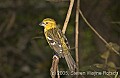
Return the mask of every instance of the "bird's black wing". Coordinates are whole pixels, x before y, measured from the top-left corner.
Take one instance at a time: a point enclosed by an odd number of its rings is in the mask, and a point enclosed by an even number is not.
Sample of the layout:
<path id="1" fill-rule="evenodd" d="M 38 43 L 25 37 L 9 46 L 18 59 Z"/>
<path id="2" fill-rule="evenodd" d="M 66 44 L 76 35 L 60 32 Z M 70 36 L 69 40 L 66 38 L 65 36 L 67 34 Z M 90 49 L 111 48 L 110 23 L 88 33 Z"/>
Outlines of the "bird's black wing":
<path id="1" fill-rule="evenodd" d="M 64 57 L 62 44 L 61 41 L 62 36 L 60 36 L 59 30 L 61 29 L 55 28 L 53 29 L 51 29 L 46 32 L 45 33 L 46 38 L 51 48 L 55 50 L 55 51 L 59 56 L 60 57 Z"/>
<path id="2" fill-rule="evenodd" d="M 64 41 L 67 46 L 69 50 L 70 48 L 70 46 L 68 41 L 66 37 L 59 28 L 58 31 L 58 32 L 64 40 Z"/>

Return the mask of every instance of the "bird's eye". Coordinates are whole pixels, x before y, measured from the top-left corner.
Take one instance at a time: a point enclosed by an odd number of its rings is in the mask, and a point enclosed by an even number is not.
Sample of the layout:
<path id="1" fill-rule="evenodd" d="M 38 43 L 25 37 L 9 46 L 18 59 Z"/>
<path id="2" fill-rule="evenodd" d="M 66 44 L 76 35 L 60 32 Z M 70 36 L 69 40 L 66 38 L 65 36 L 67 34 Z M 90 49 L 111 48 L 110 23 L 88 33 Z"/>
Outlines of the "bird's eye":
<path id="1" fill-rule="evenodd" d="M 45 23 L 48 24 L 48 22 Z"/>

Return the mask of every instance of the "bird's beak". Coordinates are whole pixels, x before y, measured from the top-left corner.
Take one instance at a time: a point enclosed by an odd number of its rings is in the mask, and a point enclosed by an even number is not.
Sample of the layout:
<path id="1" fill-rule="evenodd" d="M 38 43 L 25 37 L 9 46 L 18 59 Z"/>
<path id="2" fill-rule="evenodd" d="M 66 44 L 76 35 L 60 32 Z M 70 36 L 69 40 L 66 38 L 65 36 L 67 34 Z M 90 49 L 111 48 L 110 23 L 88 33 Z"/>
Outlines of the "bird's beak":
<path id="1" fill-rule="evenodd" d="M 44 27 L 45 25 L 45 23 L 41 22 L 39 25 Z"/>

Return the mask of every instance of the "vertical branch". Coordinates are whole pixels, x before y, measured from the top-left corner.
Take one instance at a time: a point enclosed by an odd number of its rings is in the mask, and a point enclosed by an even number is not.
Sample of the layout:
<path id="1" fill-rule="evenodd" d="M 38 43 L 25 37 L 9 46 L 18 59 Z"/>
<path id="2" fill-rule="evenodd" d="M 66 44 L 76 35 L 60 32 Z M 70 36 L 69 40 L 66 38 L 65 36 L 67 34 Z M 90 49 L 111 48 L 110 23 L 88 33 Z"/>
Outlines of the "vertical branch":
<path id="1" fill-rule="evenodd" d="M 57 78 L 60 78 L 59 69 L 57 65 Z"/>
<path id="2" fill-rule="evenodd" d="M 70 0 L 70 3 L 68 11 L 66 17 L 62 31 L 64 35 L 69 21 L 72 10 L 73 4 L 74 4 L 74 0 Z"/>
<path id="3" fill-rule="evenodd" d="M 55 76 L 58 75 L 58 78 L 60 78 L 60 76 L 58 72 L 59 72 L 58 65 L 59 61 L 59 57 L 56 55 L 54 55 L 53 58 L 52 65 L 50 71 L 51 77 L 53 78 L 57 77 Z"/>
<path id="4" fill-rule="evenodd" d="M 76 16 L 75 23 L 76 23 L 75 30 L 75 49 L 76 55 L 75 53 L 76 56 L 76 58 L 77 70 L 75 71 L 79 72 L 79 58 L 78 45 L 78 39 L 79 29 L 78 31 L 79 27 L 79 5 L 80 7 L 79 3 L 80 5 L 80 0 L 77 0 L 76 12 Z M 75 77 L 78 78 L 78 75 Z"/>

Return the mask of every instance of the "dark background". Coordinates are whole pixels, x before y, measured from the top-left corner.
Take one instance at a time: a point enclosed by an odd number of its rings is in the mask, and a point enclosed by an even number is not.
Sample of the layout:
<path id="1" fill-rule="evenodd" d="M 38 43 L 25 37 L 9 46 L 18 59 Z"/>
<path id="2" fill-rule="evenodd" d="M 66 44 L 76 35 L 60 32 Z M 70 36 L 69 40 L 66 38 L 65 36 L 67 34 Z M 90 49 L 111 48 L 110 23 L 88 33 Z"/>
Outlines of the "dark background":
<path id="1" fill-rule="evenodd" d="M 39 24 L 44 18 L 48 17 L 52 18 L 56 20 L 59 27 L 62 29 L 68 8 L 69 4 L 69 1 L 57 0 L 53 0 L 49 1 L 45 0 L 0 0 L 0 78 L 50 78 L 49 70 L 51 66 L 52 58 L 54 51 L 50 48 L 45 39 L 43 31 L 43 28 L 39 26 Z M 100 71 L 104 70 L 109 71 L 119 71 L 120 63 L 120 57 L 116 54 L 114 52 L 110 52 L 106 47 L 104 43 L 100 40 L 80 17 L 79 34 L 79 57 L 80 71 L 89 71 L 87 70 L 96 71 Z M 93 26 L 103 38 L 109 42 L 110 42 L 114 43 L 119 49 L 120 41 L 120 1 L 118 0 L 81 0 L 80 6 L 83 13 L 87 19 Z M 76 1 L 75 1 L 72 13 L 68 27 L 66 33 L 66 35 L 71 46 L 71 48 L 74 48 L 75 41 L 75 17 L 76 5 Z M 63 59 L 61 59 L 59 64 L 60 70 L 68 70 L 66 63 Z M 102 77 L 94 76 L 85 76 L 85 78 L 111 78 L 108 76 L 100 76 Z M 72 53 L 74 58 L 75 58 L 74 53 L 75 53 L 74 49 L 71 49 Z M 69 78 L 72 76 L 60 76 L 65 78 Z M 114 75 L 110 77 L 114 78 Z M 38 37 L 40 38 L 35 38 Z"/>

